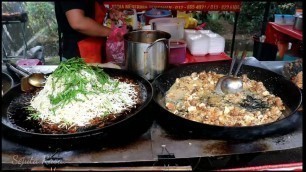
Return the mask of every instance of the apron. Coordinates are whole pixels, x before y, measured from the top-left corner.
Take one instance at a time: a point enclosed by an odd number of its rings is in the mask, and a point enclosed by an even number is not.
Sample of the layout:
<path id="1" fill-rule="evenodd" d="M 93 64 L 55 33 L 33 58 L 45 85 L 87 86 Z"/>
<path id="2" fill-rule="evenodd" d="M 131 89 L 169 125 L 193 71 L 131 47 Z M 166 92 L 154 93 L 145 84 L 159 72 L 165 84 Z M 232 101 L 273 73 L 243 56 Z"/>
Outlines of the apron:
<path id="1" fill-rule="evenodd" d="M 102 63 L 102 54 L 105 54 L 105 49 L 106 39 L 99 37 L 88 37 L 80 41 L 78 41 L 78 46 L 81 58 L 83 58 L 86 63 Z M 105 17 L 106 12 L 106 8 L 105 8 L 103 3 L 99 4 L 98 2 L 95 2 L 95 19 L 93 19 L 102 25 Z"/>

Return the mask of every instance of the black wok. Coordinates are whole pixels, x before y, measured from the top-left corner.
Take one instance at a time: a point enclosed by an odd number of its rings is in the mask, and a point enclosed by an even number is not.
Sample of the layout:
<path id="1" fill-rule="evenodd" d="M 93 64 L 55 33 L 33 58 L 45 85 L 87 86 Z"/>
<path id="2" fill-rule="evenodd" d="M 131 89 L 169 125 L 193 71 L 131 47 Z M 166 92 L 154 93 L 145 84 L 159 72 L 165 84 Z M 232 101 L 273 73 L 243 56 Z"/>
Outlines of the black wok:
<path id="1" fill-rule="evenodd" d="M 208 138 L 230 140 L 250 140 L 264 137 L 272 135 L 288 133 L 300 126 L 300 120 L 302 113 L 297 112 L 297 110 L 301 104 L 302 98 L 302 94 L 297 86 L 282 76 L 270 71 L 261 68 L 244 65 L 238 75 L 247 74 L 249 78 L 259 81 L 262 81 L 270 93 L 271 92 L 280 97 L 289 110 L 284 112 L 286 117 L 275 122 L 263 125 L 243 127 L 231 127 L 210 125 L 192 121 L 176 115 L 167 110 L 165 106 L 164 97 L 166 92 L 173 84 L 177 78 L 189 75 L 194 72 L 209 71 L 214 71 L 218 73 L 227 74 L 229 67 L 229 62 L 213 62 L 211 63 L 201 63 L 181 66 L 173 69 L 157 77 L 152 83 L 154 94 L 153 99 L 155 103 L 159 108 L 159 113 L 157 113 L 157 118 L 162 127 L 170 134 L 177 137 L 192 138 Z"/>
<path id="2" fill-rule="evenodd" d="M 26 94 L 21 91 L 20 84 L 14 87 L 3 96 L 2 107 L 2 132 L 4 136 L 17 142 L 26 144 L 30 146 L 45 148 L 72 148 L 82 146 L 84 147 L 87 144 L 93 145 L 96 143 L 100 145 L 106 143 L 114 144 L 117 141 L 123 142 L 132 138 L 135 138 L 148 129 L 151 125 L 153 120 L 149 112 L 149 104 L 153 96 L 153 92 L 151 84 L 146 80 L 136 74 L 124 70 L 105 68 L 104 71 L 114 77 L 122 77 L 131 79 L 137 83 L 141 88 L 143 99 L 143 103 L 122 119 L 116 122 L 110 124 L 102 128 L 97 128 L 75 133 L 71 134 L 44 134 L 27 130 L 12 123 L 8 115 L 8 108 L 11 102 L 18 97 L 23 98 Z"/>

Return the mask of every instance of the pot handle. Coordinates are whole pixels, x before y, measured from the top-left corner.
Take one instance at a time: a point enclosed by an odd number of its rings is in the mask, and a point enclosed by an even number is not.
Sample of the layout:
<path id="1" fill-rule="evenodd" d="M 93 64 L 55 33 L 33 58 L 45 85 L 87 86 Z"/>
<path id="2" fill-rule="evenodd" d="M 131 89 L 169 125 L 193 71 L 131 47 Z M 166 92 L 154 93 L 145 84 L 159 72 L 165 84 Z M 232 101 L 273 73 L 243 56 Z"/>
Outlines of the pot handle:
<path id="1" fill-rule="evenodd" d="M 163 41 L 161 42 L 168 41 L 168 39 L 166 38 L 161 38 L 156 40 L 147 47 L 146 51 L 147 53 L 149 49 L 158 42 L 159 42 Z M 168 48 L 168 44 L 164 43 L 166 47 L 167 48 Z"/>
<path id="2" fill-rule="evenodd" d="M 7 68 L 11 70 L 17 74 L 23 77 L 25 77 L 29 75 L 29 74 L 22 71 L 18 69 L 11 64 L 10 63 L 6 63 Z"/>

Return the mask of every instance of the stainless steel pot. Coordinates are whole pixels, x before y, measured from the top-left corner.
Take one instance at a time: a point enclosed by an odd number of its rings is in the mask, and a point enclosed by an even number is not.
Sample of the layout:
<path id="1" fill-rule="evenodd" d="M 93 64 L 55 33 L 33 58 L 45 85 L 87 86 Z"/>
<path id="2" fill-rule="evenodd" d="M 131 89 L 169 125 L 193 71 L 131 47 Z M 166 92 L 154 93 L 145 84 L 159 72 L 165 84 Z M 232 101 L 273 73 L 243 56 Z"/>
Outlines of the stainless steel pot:
<path id="1" fill-rule="evenodd" d="M 169 53 L 170 49 L 169 48 L 169 40 L 171 36 L 169 33 L 161 31 L 155 30 L 141 30 L 137 31 L 130 32 L 124 35 L 125 57 L 125 69 L 135 72 L 140 75 L 149 80 L 153 79 L 160 74 L 166 69 L 168 61 Z"/>
<path id="2" fill-rule="evenodd" d="M 303 15 L 299 15 L 295 16 L 295 21 L 294 22 L 293 29 L 297 30 L 301 30 L 302 32 L 303 28 Z"/>

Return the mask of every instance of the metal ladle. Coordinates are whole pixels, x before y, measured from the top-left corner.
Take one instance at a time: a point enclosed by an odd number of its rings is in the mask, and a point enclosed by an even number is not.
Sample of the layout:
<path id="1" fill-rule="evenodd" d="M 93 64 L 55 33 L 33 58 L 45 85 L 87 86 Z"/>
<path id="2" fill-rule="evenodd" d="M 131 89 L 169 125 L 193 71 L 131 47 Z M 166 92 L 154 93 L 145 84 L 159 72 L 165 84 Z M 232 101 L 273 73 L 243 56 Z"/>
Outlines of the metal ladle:
<path id="1" fill-rule="evenodd" d="M 46 79 L 46 75 L 42 73 L 33 73 L 28 76 L 28 80 L 29 84 L 33 85 L 31 86 L 39 87 L 43 87 L 45 85 Z"/>
<path id="2" fill-rule="evenodd" d="M 227 75 L 220 78 L 219 79 L 216 85 L 215 90 L 216 92 L 221 94 L 236 93 L 242 91 L 243 87 L 243 83 L 241 79 L 237 77 L 237 75 L 239 71 L 246 56 L 247 51 L 246 47 L 242 54 L 240 62 L 233 76 L 231 76 L 232 70 L 235 63 L 238 55 L 239 53 L 238 48 L 237 48 L 234 53 L 231 64 L 229 72 Z"/>
<path id="3" fill-rule="evenodd" d="M 227 93 L 225 94 L 231 93 L 235 93 L 239 92 L 243 90 L 243 82 L 241 78 L 237 77 L 237 75 L 245 59 L 247 51 L 245 49 L 242 54 L 241 59 L 233 76 L 229 76 L 223 79 L 220 86 L 223 93 Z"/>
<path id="4" fill-rule="evenodd" d="M 232 72 L 233 67 L 235 63 L 236 59 L 238 55 L 238 50 L 236 49 L 233 56 L 230 67 L 229 73 L 226 75 L 218 79 L 218 81 L 215 88 L 215 91 L 220 94 L 223 94 L 223 91 L 221 89 L 221 85 L 224 79 L 228 78 L 228 76 L 229 78 Z"/>
<path id="5" fill-rule="evenodd" d="M 35 87 L 37 87 L 39 88 L 44 86 L 46 81 L 46 75 L 42 73 L 31 73 L 20 67 L 16 65 L 11 63 L 7 63 L 7 67 L 8 67 L 16 73 L 22 76 L 21 81 L 21 90 L 27 92 L 34 90 Z"/>

